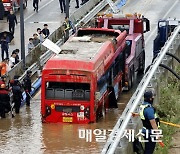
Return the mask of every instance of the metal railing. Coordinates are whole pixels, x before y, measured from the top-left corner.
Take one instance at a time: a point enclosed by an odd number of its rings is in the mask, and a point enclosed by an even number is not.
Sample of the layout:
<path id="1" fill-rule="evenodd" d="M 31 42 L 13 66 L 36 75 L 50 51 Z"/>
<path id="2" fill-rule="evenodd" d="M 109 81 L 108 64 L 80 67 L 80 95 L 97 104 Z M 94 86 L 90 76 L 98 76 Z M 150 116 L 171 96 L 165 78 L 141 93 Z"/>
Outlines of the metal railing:
<path id="1" fill-rule="evenodd" d="M 165 61 L 167 61 L 166 53 L 176 51 L 177 49 L 180 45 L 180 25 L 178 26 L 177 26 L 172 34 L 162 49 L 148 71 L 144 76 L 137 88 L 135 92 L 129 101 L 121 116 L 114 127 L 112 132 L 109 137 L 102 151 L 102 154 L 113 154 L 117 148 L 117 147 L 121 146 L 121 138 L 125 130 L 132 119 L 132 115 L 131 113 L 135 111 L 140 103 L 142 99 L 142 97 L 146 89 L 151 82 L 151 80 L 157 79 L 156 78 L 156 74 L 160 73 L 159 72 L 159 65 Z"/>

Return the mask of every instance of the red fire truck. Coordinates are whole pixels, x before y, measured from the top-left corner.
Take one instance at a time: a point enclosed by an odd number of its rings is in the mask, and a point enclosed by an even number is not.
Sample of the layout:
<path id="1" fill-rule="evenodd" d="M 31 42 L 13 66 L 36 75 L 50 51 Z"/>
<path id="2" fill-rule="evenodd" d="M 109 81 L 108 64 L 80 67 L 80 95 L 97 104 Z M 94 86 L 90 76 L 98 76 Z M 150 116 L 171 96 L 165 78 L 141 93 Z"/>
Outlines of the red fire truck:
<path id="1" fill-rule="evenodd" d="M 97 23 L 96 23 L 98 28 L 105 28 L 118 30 L 122 31 L 126 30 L 128 34 L 126 38 L 126 42 L 129 49 L 129 52 L 127 56 L 125 67 L 126 74 L 125 79 L 125 83 L 124 88 L 125 90 L 129 90 L 132 86 L 134 81 L 134 72 L 142 73 L 144 72 L 145 64 L 145 51 L 144 34 L 150 30 L 150 24 L 148 19 L 143 17 L 141 18 L 140 19 L 141 15 L 140 14 L 136 14 L 132 15 L 133 14 L 127 14 L 126 17 L 122 17 L 116 14 L 114 18 L 112 14 L 107 14 L 96 19 Z"/>
<path id="2" fill-rule="evenodd" d="M 10 10 L 17 11 L 20 7 L 20 0 L 2 0 L 5 10 L 5 12 L 9 12 Z M 23 8 L 25 9 L 27 6 L 27 0 L 23 0 Z"/>
<path id="3" fill-rule="evenodd" d="M 62 51 L 48 61 L 43 69 L 42 74 L 41 99 L 41 106 L 42 122 L 55 122 L 88 123 L 97 121 L 98 118 L 102 116 L 106 108 L 113 106 L 123 89 L 129 89 L 132 87 L 134 78 L 135 71 L 143 72 L 144 63 L 143 26 L 142 20 L 137 19 L 129 19 L 125 20 L 121 23 L 111 22 L 111 28 L 103 26 L 108 23 L 110 23 L 110 19 L 101 18 L 98 24 L 99 28 L 89 28 L 81 29 L 73 36 L 61 47 Z M 119 27 L 123 27 L 125 29 L 120 29 Z M 119 29 L 121 30 L 114 30 Z"/>

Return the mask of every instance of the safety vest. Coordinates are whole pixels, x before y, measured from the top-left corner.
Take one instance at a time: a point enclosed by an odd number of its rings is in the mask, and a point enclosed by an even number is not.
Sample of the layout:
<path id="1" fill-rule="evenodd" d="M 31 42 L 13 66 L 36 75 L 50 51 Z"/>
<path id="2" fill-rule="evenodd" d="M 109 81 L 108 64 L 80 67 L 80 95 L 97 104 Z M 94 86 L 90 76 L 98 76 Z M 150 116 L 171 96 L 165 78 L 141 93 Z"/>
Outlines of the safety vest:
<path id="1" fill-rule="evenodd" d="M 143 104 L 141 105 L 140 106 L 140 112 L 139 112 L 141 120 L 142 120 L 143 126 L 144 127 L 147 129 L 152 129 L 152 128 L 151 124 L 149 120 L 145 118 L 144 114 L 144 110 L 149 107 L 152 107 L 154 110 L 154 115 L 156 123 L 159 129 L 160 125 L 160 122 L 155 109 L 152 105 L 148 104 Z"/>
<path id="2" fill-rule="evenodd" d="M 65 27 L 65 31 L 70 29 L 70 25 L 69 21 L 67 22 L 65 21 L 64 23 Z"/>

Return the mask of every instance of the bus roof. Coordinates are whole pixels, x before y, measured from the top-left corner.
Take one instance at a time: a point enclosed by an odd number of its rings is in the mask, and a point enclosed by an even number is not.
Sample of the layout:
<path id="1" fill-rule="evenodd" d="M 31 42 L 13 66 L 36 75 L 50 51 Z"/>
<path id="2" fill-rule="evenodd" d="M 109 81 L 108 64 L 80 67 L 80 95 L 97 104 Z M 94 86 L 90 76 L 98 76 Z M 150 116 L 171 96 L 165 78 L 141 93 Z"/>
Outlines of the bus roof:
<path id="1" fill-rule="evenodd" d="M 125 35 L 118 30 L 114 30 L 99 28 L 85 28 L 87 29 L 82 29 L 78 31 L 76 35 L 67 40 L 65 44 L 61 46 L 61 52 L 57 55 L 51 58 L 46 64 L 44 68 L 44 70 L 48 69 L 71 69 L 76 70 L 93 71 L 103 61 L 105 54 L 111 50 L 112 50 L 113 46 L 113 39 L 117 39 L 122 33 L 125 38 Z"/>

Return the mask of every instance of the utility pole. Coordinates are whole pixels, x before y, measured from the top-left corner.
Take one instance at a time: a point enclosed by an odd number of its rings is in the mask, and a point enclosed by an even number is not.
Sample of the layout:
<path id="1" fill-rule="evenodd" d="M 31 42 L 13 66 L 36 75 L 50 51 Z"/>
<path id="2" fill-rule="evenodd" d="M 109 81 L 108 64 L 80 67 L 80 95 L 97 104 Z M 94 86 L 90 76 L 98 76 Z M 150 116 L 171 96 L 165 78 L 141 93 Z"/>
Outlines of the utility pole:
<path id="1" fill-rule="evenodd" d="M 71 0 L 66 0 L 66 17 L 69 18 L 69 1 Z M 65 41 L 69 39 L 69 30 L 66 30 L 66 35 L 65 33 L 66 37 L 65 35 Z"/>
<path id="2" fill-rule="evenodd" d="M 20 0 L 20 29 L 21 43 L 21 58 L 23 61 L 23 67 L 25 70 L 25 48 L 24 33 L 24 13 L 23 4 L 23 0 Z"/>
<path id="3" fill-rule="evenodd" d="M 66 17 L 70 18 L 69 17 L 69 0 L 66 0 Z"/>

